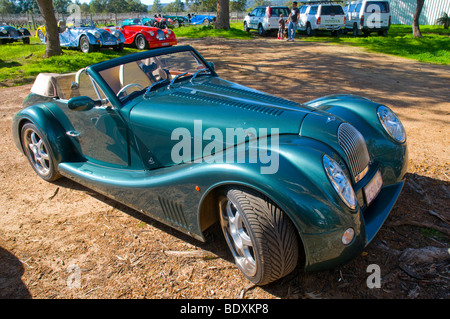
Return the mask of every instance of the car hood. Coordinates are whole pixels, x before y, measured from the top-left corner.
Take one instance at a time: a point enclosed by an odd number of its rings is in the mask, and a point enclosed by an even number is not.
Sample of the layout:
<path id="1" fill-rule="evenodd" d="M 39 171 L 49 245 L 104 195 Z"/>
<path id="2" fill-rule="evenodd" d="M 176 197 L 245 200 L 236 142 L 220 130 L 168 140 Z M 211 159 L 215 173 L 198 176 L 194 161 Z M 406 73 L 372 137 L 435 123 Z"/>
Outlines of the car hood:
<path id="1" fill-rule="evenodd" d="M 188 132 L 194 141 L 200 140 L 204 148 L 215 137 L 205 138 L 207 132 L 220 133 L 224 143 L 220 146 L 224 149 L 238 143 L 236 138 L 232 143 L 226 141 L 227 133 L 241 129 L 250 135 L 256 132 L 258 138 L 276 134 L 299 134 L 301 124 L 306 115 L 316 110 L 312 108 L 278 97 L 261 92 L 215 77 L 201 77 L 192 83 L 186 80 L 171 86 L 152 92 L 145 97 L 140 98 L 130 112 L 130 121 L 141 150 L 153 153 L 159 160 L 161 165 L 171 165 L 170 153 L 174 145 L 179 142 L 179 136 L 173 136 L 180 132 Z"/>

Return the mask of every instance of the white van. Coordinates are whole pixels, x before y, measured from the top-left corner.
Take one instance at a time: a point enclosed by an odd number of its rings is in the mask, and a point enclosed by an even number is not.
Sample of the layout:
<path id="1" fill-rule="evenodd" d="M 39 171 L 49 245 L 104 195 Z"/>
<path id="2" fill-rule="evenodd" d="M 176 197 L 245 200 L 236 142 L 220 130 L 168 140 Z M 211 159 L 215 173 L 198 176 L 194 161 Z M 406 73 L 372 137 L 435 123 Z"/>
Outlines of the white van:
<path id="1" fill-rule="evenodd" d="M 352 31 L 354 36 L 362 35 L 360 34 L 368 35 L 372 32 L 378 32 L 379 35 L 386 36 L 391 24 L 391 16 L 389 0 L 358 0 L 356 1 L 348 1 L 344 8 L 346 15 L 346 23 L 345 25 L 346 31 Z"/>
<path id="2" fill-rule="evenodd" d="M 274 30 L 278 30 L 278 21 L 280 18 L 280 14 L 282 14 L 285 20 L 288 18 L 290 11 L 288 7 L 282 6 L 261 6 L 255 8 L 252 12 L 246 15 L 243 22 L 245 31 L 249 31 L 252 29 L 257 30 L 260 36 L 265 35 L 269 31 Z"/>

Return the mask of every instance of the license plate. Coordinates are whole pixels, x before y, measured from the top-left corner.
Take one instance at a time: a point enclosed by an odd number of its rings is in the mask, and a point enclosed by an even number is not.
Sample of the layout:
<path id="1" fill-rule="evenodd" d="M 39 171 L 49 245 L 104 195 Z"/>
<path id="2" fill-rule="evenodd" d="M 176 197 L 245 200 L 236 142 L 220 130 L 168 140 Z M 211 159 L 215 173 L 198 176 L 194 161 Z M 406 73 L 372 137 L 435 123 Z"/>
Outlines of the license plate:
<path id="1" fill-rule="evenodd" d="M 161 46 L 166 46 L 170 44 L 166 42 L 161 44 L 163 45 Z"/>
<path id="2" fill-rule="evenodd" d="M 368 205 L 376 198 L 380 191 L 383 183 L 381 173 L 382 172 L 378 171 L 377 172 L 373 178 L 364 189 L 367 205 Z"/>
<path id="3" fill-rule="evenodd" d="M 334 20 L 326 20 L 323 22 L 330 24 L 334 24 L 338 21 Z"/>

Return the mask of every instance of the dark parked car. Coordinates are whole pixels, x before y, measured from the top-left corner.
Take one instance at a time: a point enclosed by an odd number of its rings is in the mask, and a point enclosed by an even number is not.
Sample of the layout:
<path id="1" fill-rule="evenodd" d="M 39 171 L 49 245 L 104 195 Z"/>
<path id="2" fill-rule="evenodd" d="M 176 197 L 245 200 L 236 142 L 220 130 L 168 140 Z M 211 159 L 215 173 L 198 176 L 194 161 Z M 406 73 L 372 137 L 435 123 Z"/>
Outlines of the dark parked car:
<path id="1" fill-rule="evenodd" d="M 300 263 L 307 270 L 318 270 L 338 266 L 359 255 L 374 237 L 392 209 L 401 191 L 408 161 L 405 131 L 399 119 L 387 106 L 353 95 L 332 95 L 302 104 L 271 95 L 219 78 L 212 62 L 208 62 L 191 46 L 174 46 L 135 53 L 93 65 L 72 74 L 39 74 L 22 108 L 13 118 L 12 133 L 16 146 L 24 153 L 35 172 L 44 180 L 53 181 L 62 176 L 80 183 L 192 236 L 201 241 L 205 240 L 204 231 L 219 222 L 238 268 L 255 284 L 264 285 L 287 275 Z"/>
<path id="2" fill-rule="evenodd" d="M 0 25 L 0 44 L 3 44 L 16 42 L 21 41 L 25 44 L 29 44 L 31 35 L 27 28 L 22 28 L 16 29 L 15 27 L 6 25 Z"/>

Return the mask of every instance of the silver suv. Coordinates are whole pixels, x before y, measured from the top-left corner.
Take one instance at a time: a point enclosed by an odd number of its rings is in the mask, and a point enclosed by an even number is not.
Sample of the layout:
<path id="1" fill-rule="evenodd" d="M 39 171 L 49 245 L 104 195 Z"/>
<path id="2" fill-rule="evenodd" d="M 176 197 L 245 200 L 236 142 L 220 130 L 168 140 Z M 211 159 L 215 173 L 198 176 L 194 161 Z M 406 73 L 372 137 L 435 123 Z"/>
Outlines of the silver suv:
<path id="1" fill-rule="evenodd" d="M 347 2 L 344 10 L 347 16 L 346 27 L 346 31 L 352 31 L 354 36 L 357 36 L 363 34 L 366 36 L 373 32 L 378 32 L 378 35 L 382 36 L 386 36 L 391 24 L 391 16 L 389 0 L 356 0 Z"/>
<path id="2" fill-rule="evenodd" d="M 252 12 L 246 15 L 243 22 L 245 31 L 250 31 L 251 29 L 258 30 L 258 34 L 261 36 L 272 30 L 278 30 L 278 21 L 281 13 L 286 20 L 289 15 L 290 11 L 288 7 L 282 6 L 261 6 L 255 8 Z"/>
<path id="3" fill-rule="evenodd" d="M 337 35 L 344 29 L 346 17 L 342 5 L 333 3 L 330 1 L 310 1 L 312 2 L 299 7 L 300 15 L 297 30 L 305 31 L 308 36 L 311 36 L 315 35 L 317 30 L 330 31 L 333 35 Z"/>

